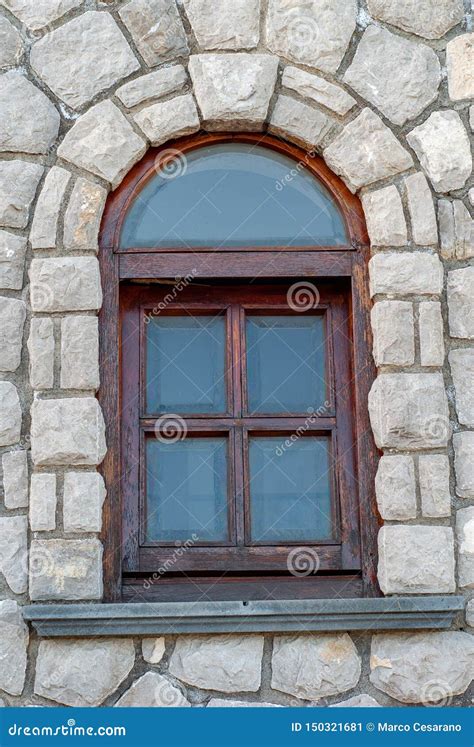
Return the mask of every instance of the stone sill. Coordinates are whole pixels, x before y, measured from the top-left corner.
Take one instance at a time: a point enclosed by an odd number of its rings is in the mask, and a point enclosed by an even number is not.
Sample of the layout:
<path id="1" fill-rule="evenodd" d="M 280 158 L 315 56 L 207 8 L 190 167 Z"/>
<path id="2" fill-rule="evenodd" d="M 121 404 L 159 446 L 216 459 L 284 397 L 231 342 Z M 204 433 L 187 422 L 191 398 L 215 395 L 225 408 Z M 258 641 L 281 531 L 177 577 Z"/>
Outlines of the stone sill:
<path id="1" fill-rule="evenodd" d="M 32 623 L 39 636 L 56 637 L 152 635 L 191 633 L 351 631 L 356 630 L 445 629 L 450 627 L 457 612 L 463 609 L 465 600 L 460 596 L 418 596 L 354 599 L 287 600 L 240 602 L 205 602 L 102 604 L 32 604 L 23 608 L 24 619 Z"/>

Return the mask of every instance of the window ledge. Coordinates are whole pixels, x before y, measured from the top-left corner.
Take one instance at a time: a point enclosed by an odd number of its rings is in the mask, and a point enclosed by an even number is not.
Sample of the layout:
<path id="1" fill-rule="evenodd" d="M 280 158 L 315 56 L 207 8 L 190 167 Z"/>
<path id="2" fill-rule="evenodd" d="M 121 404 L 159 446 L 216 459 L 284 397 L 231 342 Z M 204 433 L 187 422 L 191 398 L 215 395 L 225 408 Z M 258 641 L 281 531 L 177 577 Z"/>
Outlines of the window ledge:
<path id="1" fill-rule="evenodd" d="M 190 633 L 323 631 L 422 629 L 449 629 L 457 612 L 463 609 L 465 599 L 460 596 L 418 596 L 355 599 L 281 600 L 274 601 L 226 602 L 133 603 L 101 604 L 86 603 L 76 604 L 32 604 L 23 608 L 24 619 L 31 622 L 39 636 L 57 637 L 151 635 Z"/>

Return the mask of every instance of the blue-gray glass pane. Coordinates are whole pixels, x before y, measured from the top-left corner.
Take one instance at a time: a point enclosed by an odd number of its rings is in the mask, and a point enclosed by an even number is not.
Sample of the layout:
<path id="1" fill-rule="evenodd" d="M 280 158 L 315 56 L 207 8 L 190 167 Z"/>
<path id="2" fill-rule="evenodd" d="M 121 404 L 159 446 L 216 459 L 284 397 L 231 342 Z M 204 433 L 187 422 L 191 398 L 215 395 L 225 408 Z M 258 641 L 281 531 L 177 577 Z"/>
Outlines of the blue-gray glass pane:
<path id="1" fill-rule="evenodd" d="M 168 412 L 185 413 L 222 413 L 226 411 L 225 360 L 225 318 L 221 316 L 187 316 L 152 317 L 146 328 L 146 409 L 148 413 Z"/>
<path id="2" fill-rule="evenodd" d="M 148 439 L 146 450 L 147 509 L 146 538 L 148 542 L 184 541 L 188 539 L 198 542 L 217 542 L 228 540 L 227 501 L 227 443 L 225 438 L 189 438 L 171 443 Z"/>
<path id="3" fill-rule="evenodd" d="M 348 242 L 342 217 L 330 194 L 306 169 L 289 158 L 263 147 L 236 143 L 210 146 L 193 151 L 152 178 L 135 199 L 129 209 L 122 229 L 120 242 L 121 248 L 138 247 L 267 246 L 341 245 Z"/>
<path id="4" fill-rule="evenodd" d="M 248 316 L 246 326 L 247 343 L 248 405 L 250 413 L 305 413 L 322 406 L 326 399 L 326 359 L 323 316 L 295 316 Z"/>
<path id="5" fill-rule="evenodd" d="M 251 531 L 252 541 L 265 543 L 326 540 L 332 538 L 331 501 L 330 492 L 328 439 L 315 437 L 302 437 L 295 441 L 289 441 L 287 436 L 262 438 L 251 438 L 249 451 L 250 467 Z"/>

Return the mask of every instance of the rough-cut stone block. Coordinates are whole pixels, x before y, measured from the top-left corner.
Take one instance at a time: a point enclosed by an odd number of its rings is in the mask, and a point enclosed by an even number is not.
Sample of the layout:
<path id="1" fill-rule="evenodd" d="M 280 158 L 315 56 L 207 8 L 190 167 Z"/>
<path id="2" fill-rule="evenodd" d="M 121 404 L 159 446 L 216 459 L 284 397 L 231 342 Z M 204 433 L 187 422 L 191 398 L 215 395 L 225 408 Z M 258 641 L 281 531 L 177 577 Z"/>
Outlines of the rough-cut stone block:
<path id="1" fill-rule="evenodd" d="M 169 140 L 196 132 L 200 127 L 199 116 L 192 95 L 186 95 L 174 98 L 168 101 L 153 104 L 139 111 L 134 117 L 137 124 L 145 135 L 150 141 L 152 146 L 157 146 Z"/>
<path id="2" fill-rule="evenodd" d="M 458 554 L 458 565 L 459 587 L 473 589 L 474 587 L 474 506 L 470 506 L 457 511 L 456 518 L 456 531 Z"/>
<path id="3" fill-rule="evenodd" d="M 30 271 L 30 293 L 32 309 L 36 312 L 49 312 L 95 310 L 100 308 L 102 300 L 98 260 L 94 257 L 59 257 L 55 258 L 34 259 L 31 264 Z"/>
<path id="4" fill-rule="evenodd" d="M 6 227 L 25 228 L 28 222 L 30 207 L 35 195 L 38 184 L 44 170 L 42 165 L 18 160 L 0 162 L 0 225 Z"/>
<path id="5" fill-rule="evenodd" d="M 32 531 L 50 531 L 56 529 L 56 474 L 50 474 L 42 473 L 32 475 L 30 485 L 30 509 L 29 513 L 30 521 L 30 527 Z"/>
<path id="6" fill-rule="evenodd" d="M 45 94 L 20 73 L 16 71 L 11 71 L 0 76 L 0 150 L 4 151 L 37 154 L 46 153 L 55 140 L 59 130 L 60 118 L 59 113 Z"/>
<path id="7" fill-rule="evenodd" d="M 0 230 L 0 289 L 20 290 L 23 286 L 23 280 L 26 250 L 26 239 L 10 233 L 6 231 Z"/>
<path id="8" fill-rule="evenodd" d="M 38 695 L 68 706 L 77 707 L 98 706 L 117 689 L 130 672 L 134 664 L 135 656 L 133 641 L 129 639 L 111 639 L 101 638 L 96 640 L 57 640 L 41 641 L 39 646 L 34 687 L 34 692 Z"/>
<path id="9" fill-rule="evenodd" d="M 382 456 L 379 462 L 375 483 L 377 502 L 380 514 L 384 520 L 403 520 L 415 518 L 417 513 L 416 490 L 415 472 L 413 458 L 408 456 L 393 455 L 395 456 Z"/>
<path id="10" fill-rule="evenodd" d="M 425 302 L 420 304 L 419 309 L 419 327 L 420 349 L 420 361 L 422 366 L 443 366 L 445 353 L 444 340 L 443 321 L 441 313 L 441 306 L 439 302 Z"/>
<path id="11" fill-rule="evenodd" d="M 368 0 L 368 10 L 373 17 L 409 32 L 430 39 L 438 39 L 462 20 L 464 13 L 463 0 L 438 0 L 434 3 L 417 0 Z"/>
<path id="12" fill-rule="evenodd" d="M 440 294 L 443 287 L 443 267 L 437 255 L 419 252 L 382 252 L 372 257 L 369 264 L 370 283 L 371 295 L 386 294 L 409 295 L 413 294 L 422 295 Z"/>
<path id="13" fill-rule="evenodd" d="M 299 698 L 313 700 L 341 693 L 351 689 L 357 685 L 361 672 L 361 660 L 352 639 L 346 634 L 324 635 L 284 635 L 275 637 L 273 646 L 271 687 Z"/>
<path id="14" fill-rule="evenodd" d="M 426 45 L 414 42 L 393 34 L 383 27 L 369 24 L 362 37 L 353 60 L 344 77 L 344 81 L 397 125 L 401 125 L 420 114 L 426 107 L 436 99 L 441 77 L 441 68 L 435 52 Z"/>
<path id="15" fill-rule="evenodd" d="M 208 708 L 217 707 L 253 707 L 251 708 L 268 707 L 276 708 L 283 707 L 272 703 L 264 702 L 247 701 L 226 699 L 222 698 L 211 698 L 207 705 Z"/>
<path id="16" fill-rule="evenodd" d="M 189 50 L 183 25 L 176 7 L 174 0 L 132 0 L 120 9 L 119 14 L 122 20 L 129 31 L 140 53 L 148 65 L 153 66 L 170 59 L 187 55 Z"/>
<path id="17" fill-rule="evenodd" d="M 30 233 L 30 239 L 33 249 L 44 249 L 55 248 L 57 243 L 57 229 L 59 214 L 63 197 L 71 177 L 71 173 L 60 167 L 54 166 L 48 173 L 46 177 L 36 205 L 32 226 Z"/>
<path id="18" fill-rule="evenodd" d="M 118 108 L 111 101 L 103 101 L 90 109 L 80 118 L 76 122 L 66 135 L 58 150 L 58 156 L 108 181 L 115 188 L 130 169 L 144 154 L 146 150 L 146 144 L 134 131 L 130 124 Z"/>
<path id="19" fill-rule="evenodd" d="M 448 312 L 450 333 L 452 337 L 474 339 L 474 266 L 453 270 L 448 273 L 447 293 L 448 301 Z"/>
<path id="20" fill-rule="evenodd" d="M 357 6 L 355 0 L 339 0 L 337 6 L 330 0 L 291 0 L 269 0 L 266 24 L 266 45 L 271 51 L 295 62 L 308 65 L 326 72 L 334 73 L 343 59 L 356 26 Z"/>
<path id="21" fill-rule="evenodd" d="M 455 240 L 455 254 L 457 259 L 470 259 L 474 257 L 474 221 L 471 217 L 470 212 L 461 200 L 453 200 L 452 206 Z"/>
<path id="22" fill-rule="evenodd" d="M 450 436 L 449 412 L 443 377 L 440 373 L 415 374 L 407 373 L 380 374 L 375 381 L 369 394 L 369 413 L 376 443 L 379 448 L 396 448 L 404 450 L 445 447 Z"/>
<path id="23" fill-rule="evenodd" d="M 408 206 L 411 222 L 413 241 L 420 246 L 426 246 L 437 244 L 438 240 L 438 231 L 432 196 L 428 183 L 425 176 L 421 172 L 405 177 L 405 184 L 407 195 Z"/>
<path id="24" fill-rule="evenodd" d="M 448 88 L 450 98 L 455 101 L 474 98 L 474 33 L 459 36 L 452 39 L 447 43 L 446 53 L 448 76 Z"/>
<path id="25" fill-rule="evenodd" d="M 66 211 L 64 221 L 64 248 L 72 251 L 91 250 L 98 252 L 98 235 L 107 193 L 105 189 L 99 185 L 86 179 L 78 178 L 72 191 Z"/>
<path id="26" fill-rule="evenodd" d="M 212 0 L 184 0 L 184 7 L 199 45 L 202 49 L 231 49 L 236 50 L 253 48 L 258 44 L 259 36 L 260 8 L 260 0 L 222 0 L 217 4 Z"/>
<path id="27" fill-rule="evenodd" d="M 429 705 L 437 701 L 442 705 L 453 696 L 465 692 L 473 677 L 474 667 L 474 638 L 467 633 L 456 631 L 427 631 L 380 634 L 374 635 L 372 640 L 370 665 L 371 669 L 370 680 L 377 689 L 403 703 L 422 703 Z"/>
<path id="28" fill-rule="evenodd" d="M 453 443 L 455 455 L 456 493 L 460 498 L 470 499 L 474 499 L 474 432 L 470 431 L 458 433 L 453 434 Z"/>
<path id="29" fill-rule="evenodd" d="M 28 583 L 27 541 L 28 529 L 28 520 L 26 516 L 3 517 L 0 517 L 0 572 L 4 577 L 11 590 L 16 594 L 21 594 L 26 591 Z"/>
<path id="30" fill-rule="evenodd" d="M 142 654 L 145 661 L 152 664 L 158 664 L 163 658 L 165 651 L 165 640 L 163 636 L 156 638 L 147 638 L 142 641 Z"/>
<path id="31" fill-rule="evenodd" d="M 379 562 L 378 579 L 383 594 L 412 594 L 451 593 L 455 591 L 456 585 L 454 575 L 455 564 L 453 531 L 450 527 L 417 525 L 392 525 L 381 527 L 378 537 Z"/>
<path id="32" fill-rule="evenodd" d="M 98 321 L 97 317 L 89 316 L 68 316 L 61 321 L 61 387 L 67 389 L 88 389 L 97 390 L 99 386 L 99 354 Z"/>
<path id="33" fill-rule="evenodd" d="M 432 112 L 427 120 L 407 134 L 407 141 L 416 153 L 424 170 L 431 181 L 436 191 L 447 192 L 463 187 L 472 171 L 472 159 L 468 135 L 459 115 L 456 111 L 450 110 Z M 449 141 L 449 152 L 445 147 Z"/>
<path id="34" fill-rule="evenodd" d="M 34 400 L 31 410 L 32 421 L 31 432 L 32 458 L 34 463 L 39 466 L 52 465 L 97 465 L 103 460 L 106 450 L 104 421 L 100 407 L 96 399 L 91 397 L 74 398 Z"/>
<path id="35" fill-rule="evenodd" d="M 312 149 L 319 144 L 334 124 L 334 120 L 320 111 L 287 96 L 279 95 L 270 119 L 269 131 L 288 138 L 306 148 Z"/>
<path id="36" fill-rule="evenodd" d="M 442 256 L 448 259 L 469 259 L 474 257 L 474 222 L 467 207 L 461 200 L 451 200 L 441 199 L 438 203 L 438 215 L 440 227 L 441 249 Z M 474 188 L 469 192 L 471 205 L 474 201 L 470 196 L 474 196 Z"/>
<path id="37" fill-rule="evenodd" d="M 294 91 L 300 95 L 324 106 L 342 116 L 349 112 L 357 103 L 356 100 L 341 87 L 327 81 L 321 77 L 292 66 L 286 66 L 283 73 L 282 80 L 283 86 Z"/>
<path id="38" fill-rule="evenodd" d="M 366 694 L 361 694 L 352 697 L 344 701 L 330 705 L 329 708 L 342 707 L 382 707 L 373 697 Z"/>
<path id="39" fill-rule="evenodd" d="M 474 348 L 464 348 L 462 349 L 452 350 L 449 355 L 449 360 L 456 396 L 456 409 L 458 416 L 459 422 L 463 425 L 474 427 Z"/>
<path id="40" fill-rule="evenodd" d="M 54 353 L 55 349 L 54 330 L 53 320 L 49 318 L 32 317 L 30 325 L 30 333 L 27 344 L 29 356 L 29 371 L 30 383 L 33 388 L 37 390 L 52 389 L 54 382 Z"/>
<path id="41" fill-rule="evenodd" d="M 199 637 L 193 636 L 179 637 L 169 663 L 169 671 L 175 677 L 195 687 L 225 692 L 256 691 L 260 688 L 264 636 L 256 635 L 208 635 Z"/>
<path id="42" fill-rule="evenodd" d="M 404 171 L 413 165 L 412 158 L 399 142 L 391 131 L 374 112 L 366 107 L 356 119 L 347 124 L 344 129 L 324 151 L 324 157 L 330 168 L 343 178 L 351 191 L 355 192 L 361 187 Z"/>
<path id="43" fill-rule="evenodd" d="M 1 381 L 0 384 L 0 446 L 6 446 L 16 444 L 20 439 L 22 415 L 20 403 L 16 387 L 11 382 Z"/>
<path id="44" fill-rule="evenodd" d="M 28 468 L 27 451 L 23 449 L 9 452 L 3 454 L 2 459 L 4 498 L 5 507 L 8 509 L 14 509 L 23 508 L 28 506 Z"/>
<path id="45" fill-rule="evenodd" d="M 132 684 L 130 688 L 125 692 L 115 705 L 115 707 L 190 707 L 190 703 L 176 686 L 172 682 L 162 675 L 155 672 L 148 672 Z"/>
<path id="46" fill-rule="evenodd" d="M 31 544 L 29 574 L 29 591 L 32 601 L 61 600 L 85 600 L 100 599 L 102 595 L 102 543 L 96 539 L 51 539 L 49 540 L 33 540 Z"/>
<path id="47" fill-rule="evenodd" d="M 449 459 L 446 455 L 440 454 L 434 455 L 421 455 L 419 458 L 419 481 L 422 511 L 423 516 L 429 518 L 438 518 L 451 516 L 451 500 L 449 480 L 450 469 L 449 468 Z"/>
<path id="48" fill-rule="evenodd" d="M 0 49 L 0 69 L 5 67 L 14 66 L 18 64 L 23 53 L 23 46 L 22 37 L 14 26 L 3 16 L 0 20 L 0 38 L 2 42 Z"/>
<path id="49" fill-rule="evenodd" d="M 60 18 L 69 11 L 80 6 L 85 0 L 37 0 L 33 3 L 29 0 L 2 0 L 2 4 L 7 8 L 23 23 L 31 30 L 34 31 L 41 29 Z"/>
<path id="50" fill-rule="evenodd" d="M 60 99 L 73 109 L 78 109 L 90 101 L 98 94 L 139 68 L 139 63 L 111 15 L 103 12 L 88 11 L 47 34 L 34 44 L 31 51 L 31 65 L 38 75 L 55 94 Z"/>
<path id="51" fill-rule="evenodd" d="M 64 477 L 63 514 L 64 531 L 69 532 L 100 532 L 102 528 L 102 508 L 106 493 L 104 481 L 101 475 L 95 472 L 67 472 Z"/>
<path id="52" fill-rule="evenodd" d="M 373 246 L 402 246 L 407 244 L 407 230 L 400 196 L 396 187 L 392 185 L 376 191 L 367 193 L 361 197 L 367 223 L 368 233 Z"/>
<path id="53" fill-rule="evenodd" d="M 373 356 L 377 366 L 386 365 L 404 366 L 413 364 L 415 355 L 414 336 L 413 306 L 410 302 L 398 301 L 380 301 L 375 304 L 371 311 L 371 322 L 373 333 Z"/>
<path id="54" fill-rule="evenodd" d="M 466 606 L 466 624 L 471 627 L 474 627 L 474 599 L 470 601 L 469 601 Z"/>
<path id="55" fill-rule="evenodd" d="M 0 297 L 0 371 L 15 371 L 20 364 L 22 347 L 23 331 L 26 314 L 26 307 L 23 301 L 11 298 Z"/>
<path id="56" fill-rule="evenodd" d="M 10 600 L 0 601 L 0 660 L 2 664 L 0 671 L 0 688 L 11 695 L 21 695 L 25 681 L 27 661 L 27 652 L 29 637 L 28 629 L 23 620 L 21 610 L 16 601 Z"/>
<path id="57" fill-rule="evenodd" d="M 186 82 L 187 78 L 185 68 L 181 65 L 175 65 L 175 66 L 164 68 L 142 76 L 125 84 L 118 89 L 115 94 L 119 99 L 127 108 L 131 108 L 147 101 L 159 98 L 182 89 Z"/>
<path id="58" fill-rule="evenodd" d="M 251 126 L 261 130 L 266 117 L 276 81 L 278 64 L 278 57 L 265 54 L 256 54 L 236 53 L 231 55 L 227 54 L 204 54 L 191 56 L 189 63 L 189 71 L 194 87 L 195 94 L 204 119 L 204 126 L 209 129 L 246 129 Z"/>

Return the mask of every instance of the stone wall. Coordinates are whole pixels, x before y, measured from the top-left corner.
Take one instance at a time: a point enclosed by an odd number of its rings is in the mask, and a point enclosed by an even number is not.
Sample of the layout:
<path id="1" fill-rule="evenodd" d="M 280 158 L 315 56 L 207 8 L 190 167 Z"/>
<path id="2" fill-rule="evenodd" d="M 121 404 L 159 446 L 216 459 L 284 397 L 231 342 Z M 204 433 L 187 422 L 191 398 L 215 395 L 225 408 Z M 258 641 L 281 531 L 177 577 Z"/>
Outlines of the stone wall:
<path id="1" fill-rule="evenodd" d="M 311 0 L 181 0 L 96 1 L 92 0 L 0 0 L 0 442 L 3 489 L 0 514 L 0 693 L 5 704 L 124 705 L 191 705 L 249 702 L 282 704 L 335 703 L 350 697 L 349 704 L 470 703 L 474 664 L 474 255 L 472 164 L 474 38 L 469 0 Z M 384 525 L 379 534 L 379 582 L 384 594 L 465 594 L 466 612 L 451 631 L 347 634 L 181 636 L 167 639 L 38 640 L 22 621 L 21 606 L 30 601 L 102 599 L 101 511 L 106 489 L 96 469 L 106 450 L 103 419 L 95 395 L 99 387 L 97 312 L 103 300 L 97 256 L 99 225 L 108 191 L 115 188 L 148 148 L 199 130 L 267 130 L 317 152 L 362 200 L 373 250 L 370 268 L 374 356 L 379 371 L 369 399 L 371 424 L 382 455 L 376 481 L 377 500 Z"/>

